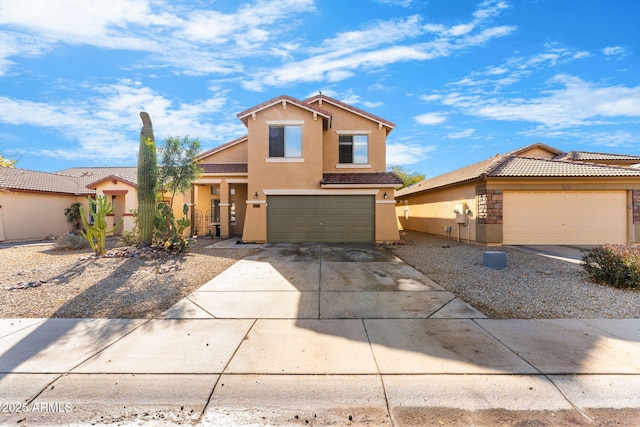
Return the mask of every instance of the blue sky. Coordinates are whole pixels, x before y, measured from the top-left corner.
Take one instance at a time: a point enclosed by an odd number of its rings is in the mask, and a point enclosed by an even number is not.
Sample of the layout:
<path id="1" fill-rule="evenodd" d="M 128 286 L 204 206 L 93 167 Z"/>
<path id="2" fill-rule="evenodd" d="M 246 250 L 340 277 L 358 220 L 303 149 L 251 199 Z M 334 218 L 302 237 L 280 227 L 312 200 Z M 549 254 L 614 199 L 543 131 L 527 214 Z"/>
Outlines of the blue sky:
<path id="1" fill-rule="evenodd" d="M 388 139 L 388 162 L 433 176 L 538 141 L 560 149 L 640 154 L 640 3 L 636 0 L 353 0 L 214 0 L 1 0 L 0 5 L 0 155 L 19 160 L 18 167 L 49 172 L 77 166 L 135 166 L 140 128 L 139 110 L 150 112 L 158 142 L 169 136 L 197 136 L 206 150 L 247 133 L 234 114 L 283 93 L 302 100 L 320 91 L 396 123 Z"/>

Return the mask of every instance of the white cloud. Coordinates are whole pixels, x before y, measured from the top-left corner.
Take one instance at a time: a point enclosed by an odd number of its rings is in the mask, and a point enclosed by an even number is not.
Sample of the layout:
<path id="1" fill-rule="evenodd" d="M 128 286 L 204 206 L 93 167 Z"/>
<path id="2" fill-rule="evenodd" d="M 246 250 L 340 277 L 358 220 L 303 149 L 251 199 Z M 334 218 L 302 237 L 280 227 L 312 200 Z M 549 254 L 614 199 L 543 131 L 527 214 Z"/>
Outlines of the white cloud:
<path id="1" fill-rule="evenodd" d="M 409 165 L 418 163 L 430 157 L 429 154 L 434 151 L 435 151 L 436 147 L 431 145 L 424 145 L 411 142 L 407 143 L 400 142 L 396 143 L 387 143 L 387 165 Z"/>
<path id="2" fill-rule="evenodd" d="M 468 138 L 474 135 L 475 131 L 475 129 L 469 128 L 464 130 L 456 132 L 452 132 L 447 135 L 447 138 L 452 139 L 463 139 Z"/>
<path id="3" fill-rule="evenodd" d="M 445 115 L 441 113 L 427 113 L 420 115 L 413 118 L 420 124 L 427 125 L 438 125 L 444 123 L 447 119 Z"/>
<path id="4" fill-rule="evenodd" d="M 563 87 L 543 92 L 540 96 L 526 99 L 500 97 L 484 98 L 478 95 L 467 96 L 454 92 L 443 97 L 442 103 L 456 108 L 468 114 L 503 121 L 520 121 L 538 123 L 551 128 L 559 128 L 606 123 L 608 119 L 633 118 L 640 117 L 640 87 L 610 86 L 599 86 L 572 76 L 561 74 L 554 77 L 549 83 L 562 85 Z"/>
<path id="5" fill-rule="evenodd" d="M 394 6 L 409 7 L 412 5 L 414 0 L 374 0 L 378 3 L 382 4 L 386 4 Z"/>
<path id="6" fill-rule="evenodd" d="M 257 0 L 240 5 L 234 13 L 223 13 L 209 9 L 187 9 L 185 5 L 173 6 L 163 1 L 147 0 L 58 0 L 54 1 L 32 0 L 8 0 L 0 2 L 0 25 L 13 29 L 12 33 L 0 33 L 0 47 L 15 46 L 10 49 L 0 49 L 0 75 L 12 65 L 11 56 L 39 54 L 62 44 L 95 46 L 108 49 L 138 51 L 149 55 L 139 58 L 137 66 L 152 67 L 162 67 L 169 65 L 187 74 L 202 74 L 238 72 L 242 70 L 239 59 L 247 56 L 290 55 L 296 43 L 280 46 L 290 50 L 262 48 L 279 34 L 294 29 L 296 25 L 290 18 L 300 13 L 314 10 L 313 0 Z M 285 20 L 287 25 L 278 25 Z"/>
<path id="7" fill-rule="evenodd" d="M 138 136 L 141 125 L 138 112 L 145 111 L 149 113 L 154 124 L 154 133 L 158 142 L 169 136 L 186 136 L 197 137 L 204 143 L 210 141 L 224 142 L 246 131 L 231 113 L 222 121 L 218 118 L 224 110 L 227 100 L 223 92 L 193 103 L 176 105 L 166 98 L 135 81 L 123 80 L 116 84 L 97 87 L 93 96 L 83 101 L 60 100 L 53 104 L 0 97 L 0 122 L 16 125 L 36 126 L 61 135 L 67 139 L 76 142 L 79 146 L 62 149 L 50 148 L 39 151 L 39 155 L 76 160 L 85 159 L 96 159 L 107 163 L 135 161 L 138 145 Z M 215 124 L 211 117 L 214 113 L 219 121 Z"/>
<path id="8" fill-rule="evenodd" d="M 613 46 L 611 47 L 607 47 L 602 50 L 605 56 L 618 56 L 625 55 L 627 50 L 623 47 L 619 46 Z"/>
<path id="9" fill-rule="evenodd" d="M 481 8 L 470 23 L 463 23 L 449 27 L 432 24 L 423 24 L 421 16 L 415 15 L 402 19 L 393 19 L 376 22 L 363 29 L 339 33 L 335 36 L 326 39 L 317 47 L 313 47 L 308 50 L 309 56 L 300 60 L 289 62 L 279 68 L 258 70 L 249 80 L 243 80 L 244 89 L 261 91 L 266 86 L 285 86 L 296 83 L 326 81 L 336 82 L 350 78 L 361 72 L 375 71 L 395 63 L 411 61 L 424 61 L 448 56 L 460 51 L 485 44 L 492 39 L 509 35 L 516 29 L 512 26 L 485 27 L 487 21 L 505 7 L 504 2 L 489 1 L 482 3 Z M 423 38 L 435 33 L 435 38 L 424 42 Z"/>
<path id="10" fill-rule="evenodd" d="M 591 53 L 584 51 L 575 51 L 565 48 L 559 47 L 553 43 L 549 43 L 545 45 L 545 51 L 541 53 L 525 57 L 521 56 L 513 57 L 506 59 L 502 64 L 489 66 L 483 70 L 474 72 L 454 82 L 449 85 L 464 87 L 467 93 L 481 93 L 494 92 L 504 87 L 515 84 L 539 71 L 560 66 L 566 64 L 588 57 Z"/>

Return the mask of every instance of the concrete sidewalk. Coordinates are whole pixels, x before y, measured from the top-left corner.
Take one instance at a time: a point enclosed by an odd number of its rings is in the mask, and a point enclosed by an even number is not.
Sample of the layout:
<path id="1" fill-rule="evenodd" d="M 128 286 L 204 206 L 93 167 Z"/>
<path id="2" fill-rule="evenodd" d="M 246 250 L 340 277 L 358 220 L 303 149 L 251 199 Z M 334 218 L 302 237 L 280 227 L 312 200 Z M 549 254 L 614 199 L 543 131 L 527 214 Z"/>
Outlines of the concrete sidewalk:
<path id="1" fill-rule="evenodd" d="M 112 423 L 214 425 L 389 425 L 593 425 L 611 419 L 623 425 L 639 425 L 640 407 L 640 320 L 490 320 L 388 252 L 365 245 L 266 245 L 255 255 L 240 261 L 154 320 L 64 319 L 0 319 L 0 401 L 3 405 L 0 422 L 30 425 Z"/>

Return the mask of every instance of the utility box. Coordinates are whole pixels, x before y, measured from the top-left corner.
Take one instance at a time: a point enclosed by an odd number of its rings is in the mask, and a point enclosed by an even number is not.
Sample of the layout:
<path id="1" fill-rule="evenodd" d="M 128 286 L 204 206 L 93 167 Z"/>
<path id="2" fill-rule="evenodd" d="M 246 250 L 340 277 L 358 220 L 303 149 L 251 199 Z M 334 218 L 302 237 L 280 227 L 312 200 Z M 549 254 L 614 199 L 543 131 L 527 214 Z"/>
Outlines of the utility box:
<path id="1" fill-rule="evenodd" d="M 503 269 L 507 267 L 507 255 L 505 252 L 497 251 L 484 251 L 483 254 L 483 266 L 489 268 L 497 270 Z"/>
<path id="2" fill-rule="evenodd" d="M 456 215 L 456 223 L 461 224 L 466 224 L 466 216 L 467 208 L 465 203 L 457 203 L 454 212 Z"/>

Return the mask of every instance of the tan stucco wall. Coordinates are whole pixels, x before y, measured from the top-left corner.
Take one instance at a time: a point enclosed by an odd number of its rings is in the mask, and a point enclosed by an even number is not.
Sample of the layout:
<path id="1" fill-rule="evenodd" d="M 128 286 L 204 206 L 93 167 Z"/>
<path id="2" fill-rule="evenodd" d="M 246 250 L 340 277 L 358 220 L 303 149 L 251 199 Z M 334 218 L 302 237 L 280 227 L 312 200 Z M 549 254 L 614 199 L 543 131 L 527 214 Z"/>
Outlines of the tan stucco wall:
<path id="1" fill-rule="evenodd" d="M 375 238 L 377 243 L 394 242 L 398 241 L 400 239 L 395 210 L 395 204 L 393 203 L 392 196 L 385 200 L 381 195 L 384 192 L 380 192 L 377 197 L 376 204 L 375 218 L 376 222 L 376 233 Z M 392 190 L 387 190 L 387 194 L 392 194 Z"/>
<path id="2" fill-rule="evenodd" d="M 69 195 L 53 195 L 38 193 L 0 191 L 0 218 L 2 231 L 0 237 L 4 234 L 4 241 L 14 241 L 31 240 L 55 237 L 69 233 L 72 229 L 72 225 L 68 223 L 64 214 L 64 210 L 77 202 L 87 205 L 86 197 Z"/>
<path id="3" fill-rule="evenodd" d="M 412 230 L 464 240 L 476 241 L 476 223 L 477 213 L 476 190 L 475 185 L 465 185 L 445 190 L 436 190 L 431 192 L 399 197 L 395 208 L 398 222 L 403 229 Z M 454 211 L 458 204 L 464 204 L 466 208 L 471 209 L 471 214 L 466 215 L 466 225 L 456 223 L 457 216 Z M 451 227 L 451 234 L 445 231 L 446 226 Z M 405 218 L 405 211 L 408 211 L 408 218 Z"/>
<path id="4" fill-rule="evenodd" d="M 548 159 L 555 157 L 556 153 L 552 153 L 545 149 L 540 147 L 535 147 L 531 149 L 523 152 L 518 155 L 525 157 L 530 157 Z"/>
<path id="5" fill-rule="evenodd" d="M 246 163 L 248 155 L 247 149 L 248 145 L 247 141 L 242 141 L 232 146 L 203 158 L 196 163 Z"/>
<path id="6" fill-rule="evenodd" d="M 382 172 L 386 170 L 386 140 L 387 128 L 383 126 L 379 131 L 378 124 L 370 120 L 350 112 L 346 111 L 327 102 L 323 102 L 321 107 L 333 114 L 330 128 L 324 131 L 323 144 L 324 157 L 322 166 L 324 171 L 332 173 L 357 172 Z M 369 131 L 368 136 L 368 159 L 370 168 L 351 168 L 337 167 L 339 159 L 338 143 L 339 137 L 337 131 Z"/>
<path id="7" fill-rule="evenodd" d="M 249 136 L 248 156 L 249 170 L 249 184 L 248 193 L 253 194 L 257 191 L 259 195 L 259 200 L 264 200 L 263 189 L 299 189 L 320 188 L 320 180 L 322 176 L 322 129 L 323 121 L 319 115 L 315 121 L 312 113 L 291 104 L 287 104 L 287 108 L 283 109 L 281 103 L 270 108 L 260 111 L 256 115 L 256 122 L 249 118 L 248 124 Z M 305 121 L 302 125 L 302 162 L 292 159 L 271 159 L 267 162 L 269 151 L 269 126 L 266 121 Z"/>

